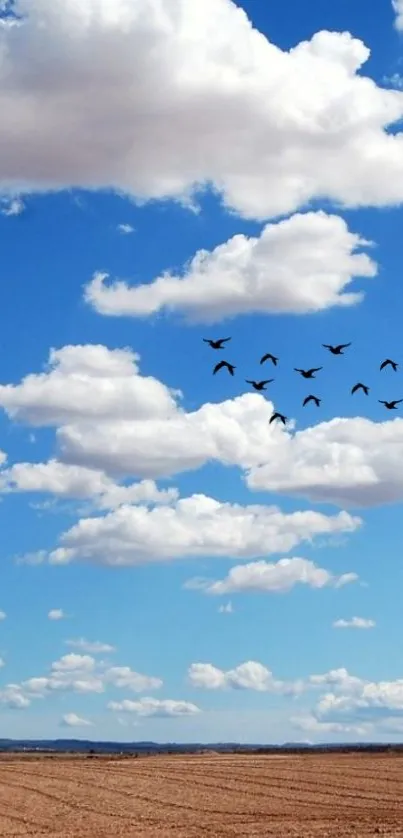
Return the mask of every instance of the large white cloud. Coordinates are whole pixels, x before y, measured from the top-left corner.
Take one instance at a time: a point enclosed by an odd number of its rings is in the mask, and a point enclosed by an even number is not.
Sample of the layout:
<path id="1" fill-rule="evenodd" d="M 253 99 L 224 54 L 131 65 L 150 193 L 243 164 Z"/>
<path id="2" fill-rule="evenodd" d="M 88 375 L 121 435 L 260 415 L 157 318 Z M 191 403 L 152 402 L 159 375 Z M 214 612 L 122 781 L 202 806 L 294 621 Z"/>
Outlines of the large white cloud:
<path id="1" fill-rule="evenodd" d="M 354 252 L 367 242 L 351 232 L 342 218 L 322 212 L 311 212 L 304 214 L 297 214 L 276 224 L 268 224 L 257 238 L 238 235 L 211 251 L 201 250 L 197 252 L 182 277 L 167 273 L 148 284 L 130 287 L 126 282 L 118 281 L 105 285 L 108 274 L 97 273 L 85 289 L 85 298 L 99 313 L 115 316 L 143 317 L 164 309 L 183 312 L 190 321 L 212 323 L 241 313 L 288 312 L 299 314 L 318 311 L 334 306 L 351 305 L 359 301 L 363 294 L 346 290 L 354 275 L 369 277 L 376 275 L 376 265 L 366 254 Z"/>
<path id="2" fill-rule="evenodd" d="M 329 516 L 310 510 L 286 514 L 274 506 L 246 506 L 221 502 L 201 494 L 179 499 L 170 507 L 121 506 L 116 510 L 103 516 L 83 518 L 60 537 L 61 545 L 50 553 L 48 559 L 53 564 L 65 564 L 77 560 L 91 561 L 114 566 L 129 566 L 149 562 L 197 556 L 230 556 L 234 558 L 250 558 L 280 552 L 287 552 L 301 542 L 310 541 L 318 535 L 355 531 L 362 523 L 360 518 L 341 512 L 334 516 Z"/>
<path id="3" fill-rule="evenodd" d="M 136 418 L 140 419 L 167 418 L 176 411 L 174 396 L 167 387 L 154 378 L 141 376 L 138 372 L 138 356 L 129 349 L 110 349 L 101 345 L 72 345 L 50 351 L 47 371 L 37 374 L 27 375 L 19 385 L 0 385 L 0 403 L 12 418 L 27 421 L 34 425 L 57 425 L 67 421 L 94 419 L 98 421 L 112 419 Z"/>
<path id="4" fill-rule="evenodd" d="M 0 24 L 0 107 L 2 118 L 0 149 L 0 181 L 9 188 L 116 187 L 141 197 L 188 196 L 195 184 L 211 183 L 224 195 L 225 202 L 247 216 L 260 217 L 290 212 L 310 199 L 326 197 L 351 206 L 400 202 L 403 197 L 402 135 L 388 135 L 384 128 L 403 116 L 403 94 L 380 88 L 361 71 L 371 51 L 347 32 L 322 32 L 284 52 L 252 27 L 244 11 L 228 0 L 131 0 L 81 0 L 15 0 L 16 12 L 26 16 L 20 25 Z"/>
<path id="5" fill-rule="evenodd" d="M 370 506 L 403 499 L 403 473 L 399 465 L 403 456 L 403 420 L 399 418 L 376 422 L 363 417 L 337 418 L 297 431 L 293 430 L 294 421 L 286 428 L 277 424 L 268 425 L 274 404 L 257 393 L 247 393 L 220 403 L 207 403 L 188 413 L 178 404 L 178 392 L 169 390 L 163 383 L 140 374 L 137 355 L 130 350 L 110 350 L 103 346 L 66 346 L 50 355 L 49 369 L 43 373 L 27 375 L 19 384 L 0 386 L 0 404 L 12 418 L 34 424 L 55 425 L 59 459 L 45 464 L 16 464 L 9 469 L 3 468 L 3 489 L 14 480 L 14 488 L 25 491 L 32 487 L 67 495 L 73 491 L 79 496 L 92 492 L 98 506 L 106 508 L 129 502 L 164 503 L 176 499 L 176 490 L 160 491 L 152 482 L 119 487 L 109 476 L 164 477 L 196 469 L 211 461 L 243 468 L 249 488 L 302 496 L 314 501 L 331 502 L 342 506 L 353 505 Z M 0 466 L 6 459 L 2 452 Z"/>
<path id="6" fill-rule="evenodd" d="M 399 465 L 403 454 L 403 420 L 399 418 L 378 423 L 362 417 L 348 418 L 337 418 L 292 434 L 280 431 L 281 437 L 277 443 L 275 454 L 260 465 L 252 468 L 247 476 L 247 483 L 250 488 L 303 496 L 314 501 L 326 501 L 339 504 L 369 506 L 403 499 L 403 473 Z"/>
<path id="7" fill-rule="evenodd" d="M 327 570 L 316 565 L 312 561 L 298 557 L 284 558 L 276 562 L 258 561 L 232 567 L 225 578 L 216 582 L 202 581 L 196 586 L 213 595 L 220 595 L 244 592 L 264 592 L 277 593 L 290 591 L 296 584 L 303 584 L 315 589 L 320 589 L 326 586 L 341 587 L 346 584 L 356 581 L 359 577 L 354 573 L 345 573 L 338 576 L 331 573 Z"/>

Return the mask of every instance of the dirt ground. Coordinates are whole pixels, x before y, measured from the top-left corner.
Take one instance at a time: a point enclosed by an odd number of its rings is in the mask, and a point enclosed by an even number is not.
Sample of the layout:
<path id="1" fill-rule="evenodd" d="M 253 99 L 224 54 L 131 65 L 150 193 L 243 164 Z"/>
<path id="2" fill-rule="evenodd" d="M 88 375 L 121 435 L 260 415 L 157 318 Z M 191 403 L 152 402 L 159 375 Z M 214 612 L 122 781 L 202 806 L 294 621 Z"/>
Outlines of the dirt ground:
<path id="1" fill-rule="evenodd" d="M 16 756 L 0 759 L 0 836 L 47 836 L 53 838 L 110 838 L 117 835 L 126 838 L 186 838 L 222 836 L 274 836 L 278 838 L 342 838 L 346 836 L 364 837 L 378 835 L 403 838 L 403 757 L 391 755 L 338 755 L 270 756 L 214 755 L 163 756 L 133 759 L 40 757 Z"/>

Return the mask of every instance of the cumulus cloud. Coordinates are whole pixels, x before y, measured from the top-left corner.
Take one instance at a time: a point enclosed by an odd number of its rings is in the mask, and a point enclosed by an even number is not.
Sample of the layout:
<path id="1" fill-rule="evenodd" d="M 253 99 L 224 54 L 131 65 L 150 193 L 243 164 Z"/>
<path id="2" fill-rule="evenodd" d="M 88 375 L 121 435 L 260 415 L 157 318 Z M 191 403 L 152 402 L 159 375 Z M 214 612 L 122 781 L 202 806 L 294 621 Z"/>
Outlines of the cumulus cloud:
<path id="1" fill-rule="evenodd" d="M 15 25 L 0 25 L 2 63 L 0 73 L 2 128 L 0 180 L 6 188 L 43 190 L 74 186 L 123 190 L 143 199 L 174 197 L 190 202 L 193 188 L 211 183 L 223 196 L 225 203 L 246 216 L 259 218 L 288 213 L 312 199 L 325 197 L 348 206 L 394 204 L 403 198 L 402 136 L 389 134 L 384 130 L 403 116 L 403 97 L 400 92 L 379 87 L 361 71 L 371 51 L 351 34 L 321 31 L 285 52 L 252 27 L 245 12 L 230 0 L 182 0 L 173 6 L 171 0 L 108 0 L 98 5 L 89 0 L 43 0 L 39 3 L 16 0 L 15 9 L 22 19 Z"/>
<path id="2" fill-rule="evenodd" d="M 51 351 L 47 371 L 26 376 L 18 385 L 0 385 L 0 404 L 12 418 L 46 426 L 56 425 L 58 458 L 42 464 L 17 464 L 0 472 L 3 490 L 26 490 L 31 486 L 66 494 L 97 492 L 97 505 L 109 508 L 131 501 L 170 502 L 177 494 L 174 489 L 160 491 L 153 482 L 119 486 L 108 475 L 151 479 L 196 469 L 211 461 L 242 468 L 249 488 L 301 496 L 317 502 L 331 502 L 343 506 L 371 506 L 403 499 L 403 475 L 399 465 L 403 455 L 403 420 L 399 418 L 376 423 L 364 417 L 338 418 L 297 431 L 291 426 L 268 425 L 274 404 L 258 393 L 249 393 L 218 403 L 206 403 L 192 412 L 186 412 L 178 403 L 179 394 L 155 379 L 140 375 L 137 355 L 129 349 L 111 350 L 104 346 L 65 346 Z M 4 464 L 7 456 L 2 452 L 0 462 Z"/>
<path id="3" fill-rule="evenodd" d="M 75 727 L 92 726 L 93 724 L 91 721 L 83 718 L 74 713 L 66 713 L 62 718 L 61 725 L 67 727 Z"/>
<path id="4" fill-rule="evenodd" d="M 99 313 L 115 316 L 146 316 L 164 309 L 183 312 L 192 322 L 214 323 L 237 314 L 259 312 L 286 312 L 300 314 L 322 310 L 337 305 L 352 305 L 361 299 L 362 293 L 344 292 L 354 276 L 370 277 L 376 275 L 376 265 L 364 254 L 355 252 L 357 248 L 369 243 L 349 231 L 346 223 L 342 218 L 322 212 L 312 212 L 293 216 L 276 224 L 268 224 L 257 238 L 239 234 L 210 251 L 199 250 L 187 267 L 183 276 L 177 276 L 167 273 L 148 284 L 129 287 L 126 282 L 120 281 L 105 285 L 108 274 L 97 273 L 85 289 L 85 298 Z"/>
<path id="5" fill-rule="evenodd" d="M 337 576 L 318 566 L 312 561 L 297 557 L 284 558 L 273 564 L 262 560 L 232 567 L 226 577 L 222 580 L 213 582 L 204 581 L 196 586 L 204 589 L 207 594 L 218 595 L 245 592 L 266 592 L 281 593 L 289 591 L 297 584 L 304 584 L 310 587 L 318 589 L 328 586 L 339 588 L 358 579 L 357 573 L 347 573 Z"/>
<path id="6" fill-rule="evenodd" d="M 131 225 L 127 223 L 120 223 L 117 228 L 120 233 L 125 234 L 130 234 L 134 232 L 135 228 Z"/>
<path id="7" fill-rule="evenodd" d="M 18 684 L 8 684 L 0 690 L 0 702 L 17 709 L 28 707 L 32 701 L 42 699 L 59 692 L 66 693 L 71 692 L 83 695 L 92 694 L 101 694 L 112 687 L 116 689 L 126 689 L 135 693 L 139 693 L 160 688 L 163 683 L 161 679 L 136 672 L 128 666 L 109 667 L 105 662 L 96 660 L 90 655 L 85 654 L 69 653 L 52 663 L 48 672 L 44 675 L 30 677 Z"/>
<path id="8" fill-rule="evenodd" d="M 348 418 L 335 418 L 328 422 L 324 422 L 293 434 L 287 431 L 279 431 L 276 450 L 271 457 L 265 458 L 265 462 L 250 469 L 247 478 L 247 484 L 251 489 L 272 491 L 305 497 L 313 501 L 368 507 L 403 499 L 403 475 L 399 465 L 403 452 L 403 420 L 399 418 L 378 423 L 362 417 Z"/>
<path id="9" fill-rule="evenodd" d="M 59 349 L 50 349 L 47 372 L 27 375 L 19 385 L 0 385 L 0 404 L 10 417 L 37 425 L 56 425 L 67 421 L 95 419 L 99 421 L 110 419 L 117 420 L 127 418 L 150 419 L 158 417 L 166 419 L 176 410 L 176 403 L 172 394 L 167 387 L 152 377 L 139 376 L 138 365 L 139 356 L 128 349 L 110 349 L 101 345 L 69 345 Z"/>
<path id="10" fill-rule="evenodd" d="M 191 685 L 196 688 L 209 690 L 228 689 L 241 689 L 282 694 L 298 694 L 302 687 L 302 682 L 287 682 L 275 679 L 272 672 L 260 663 L 255 661 L 248 661 L 228 671 L 220 669 L 209 663 L 192 663 L 188 670 L 188 678 Z"/>
<path id="11" fill-rule="evenodd" d="M 231 556 L 235 558 L 253 558 L 270 553 L 287 552 L 301 542 L 311 541 L 318 535 L 355 531 L 361 524 L 361 519 L 344 512 L 329 516 L 313 511 L 282 513 L 276 506 L 242 506 L 238 504 L 223 503 L 201 494 L 178 500 L 174 505 L 150 509 L 144 506 L 124 506 L 103 516 L 83 518 L 61 536 L 59 547 L 49 553 L 48 560 L 53 564 L 65 564 L 78 560 L 97 562 L 107 565 L 124 566 L 196 556 Z"/>
<path id="12" fill-rule="evenodd" d="M 346 628 L 369 629 L 375 627 L 376 624 L 374 620 L 355 616 L 350 619 L 339 619 L 333 622 L 333 627 L 338 628 Z"/>
<path id="13" fill-rule="evenodd" d="M 116 651 L 115 647 L 109 644 L 103 643 L 99 641 L 90 641 L 83 638 L 77 639 L 69 639 L 65 641 L 65 644 L 73 648 L 79 649 L 83 652 L 88 652 L 86 653 L 93 654 L 112 653 Z"/>
<path id="14" fill-rule="evenodd" d="M 51 609 L 48 613 L 48 619 L 54 621 L 56 621 L 64 619 L 66 615 L 62 609 Z"/>
<path id="15" fill-rule="evenodd" d="M 23 695 L 18 684 L 7 684 L 4 688 L 0 688 L 0 703 L 11 709 L 25 709 L 31 704 L 30 699 Z"/>
<path id="16" fill-rule="evenodd" d="M 85 499 L 92 500 L 99 509 L 112 509 L 126 503 L 142 503 L 159 504 L 170 503 L 178 497 L 178 490 L 174 488 L 160 490 L 152 479 L 129 485 L 120 485 L 107 476 L 103 471 L 60 462 L 54 458 L 44 463 L 21 462 L 0 471 L 0 492 L 49 493 L 60 498 Z"/>
<path id="17" fill-rule="evenodd" d="M 399 31 L 403 31 L 403 0 L 392 0 L 392 6 L 396 15 L 395 20 L 395 28 Z"/>
<path id="18" fill-rule="evenodd" d="M 9 200 L 8 200 L 1 210 L 2 214 L 9 217 L 16 216 L 20 215 L 24 210 L 25 206 L 21 198 L 14 198 Z M 0 32 L 0 39 L 1 37 L 1 30 Z"/>
<path id="19" fill-rule="evenodd" d="M 160 700 L 148 697 L 144 697 L 138 701 L 126 700 L 119 702 L 113 701 L 108 703 L 108 708 L 114 711 L 134 713 L 141 717 L 168 717 L 193 716 L 201 712 L 200 708 L 194 704 L 186 701 L 167 700 Z"/>

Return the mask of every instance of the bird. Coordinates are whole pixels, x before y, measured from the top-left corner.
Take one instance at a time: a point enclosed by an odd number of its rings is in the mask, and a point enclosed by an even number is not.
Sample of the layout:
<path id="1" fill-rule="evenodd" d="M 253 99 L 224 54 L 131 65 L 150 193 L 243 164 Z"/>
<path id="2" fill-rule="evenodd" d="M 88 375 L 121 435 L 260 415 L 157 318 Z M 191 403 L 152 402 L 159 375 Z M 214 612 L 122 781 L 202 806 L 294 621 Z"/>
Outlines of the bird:
<path id="1" fill-rule="evenodd" d="M 274 365 L 277 365 L 278 359 L 279 361 L 278 357 L 275 356 L 270 353 L 265 353 L 267 354 L 263 355 L 260 361 L 260 364 L 262 364 L 266 361 L 270 359 Z"/>
<path id="2" fill-rule="evenodd" d="M 380 370 L 384 369 L 385 367 L 389 365 L 392 366 L 393 370 L 396 371 L 397 371 L 398 363 L 390 359 L 387 359 L 383 361 L 380 366 Z"/>
<path id="3" fill-rule="evenodd" d="M 287 417 L 282 414 L 278 412 L 274 412 L 269 421 L 269 425 L 270 424 L 277 419 L 278 419 L 285 425 L 288 420 Z"/>
<path id="4" fill-rule="evenodd" d="M 306 371 L 307 370 L 297 369 L 299 368 L 294 368 L 294 370 L 298 372 L 305 378 L 313 378 L 316 376 L 313 374 L 322 369 L 322 367 L 318 368 L 313 368 Z"/>
<path id="5" fill-rule="evenodd" d="M 317 407 L 319 407 L 321 402 L 321 399 L 313 395 L 309 395 L 304 399 L 303 403 L 303 407 L 304 406 L 311 401 L 314 401 Z"/>
<path id="6" fill-rule="evenodd" d="M 224 348 L 223 345 L 226 342 L 231 340 L 231 336 L 227 338 L 219 339 L 217 340 L 205 339 L 203 337 L 203 341 L 208 343 L 211 347 L 212 348 L 217 350 L 220 349 Z"/>
<path id="7" fill-rule="evenodd" d="M 266 389 L 265 385 L 274 381 L 274 379 L 270 379 L 268 380 L 258 381 L 246 380 L 246 383 L 248 383 L 252 385 L 255 390 L 260 391 L 264 390 Z"/>
<path id="8" fill-rule="evenodd" d="M 384 404 L 387 409 L 397 409 L 395 406 L 403 401 L 403 399 L 399 399 L 401 400 L 386 401 L 378 400 L 380 404 L 381 403 Z"/>
<path id="9" fill-rule="evenodd" d="M 225 367 L 227 368 L 229 372 L 232 376 L 234 375 L 234 371 L 236 368 L 235 366 L 223 360 L 223 361 L 219 362 L 214 368 L 213 372 L 213 376 L 215 374 L 221 369 Z"/>
<path id="10" fill-rule="evenodd" d="M 342 350 L 350 346 L 351 346 L 351 341 L 350 343 L 337 345 L 335 346 L 323 344 L 323 347 L 328 349 L 331 353 L 335 355 L 339 355 L 344 354 Z"/>
<path id="11" fill-rule="evenodd" d="M 351 390 L 351 394 L 353 394 L 359 390 L 361 388 L 368 397 L 369 391 L 369 387 L 361 383 L 356 383 Z"/>

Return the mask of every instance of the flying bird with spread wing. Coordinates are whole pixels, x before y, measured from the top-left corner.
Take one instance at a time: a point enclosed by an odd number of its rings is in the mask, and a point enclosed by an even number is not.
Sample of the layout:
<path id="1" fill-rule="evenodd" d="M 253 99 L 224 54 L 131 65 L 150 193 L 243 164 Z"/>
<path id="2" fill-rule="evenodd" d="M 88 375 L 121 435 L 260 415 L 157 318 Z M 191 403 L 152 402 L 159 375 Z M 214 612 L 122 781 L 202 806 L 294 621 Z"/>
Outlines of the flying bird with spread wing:
<path id="1" fill-rule="evenodd" d="M 223 344 L 231 340 L 231 337 L 227 337 L 229 338 L 224 338 L 215 340 L 207 339 L 203 339 L 203 341 L 209 344 L 211 348 L 215 349 L 216 350 L 224 348 Z"/>
<path id="2" fill-rule="evenodd" d="M 273 422 L 277 419 L 278 419 L 285 425 L 288 420 L 287 417 L 279 412 L 274 412 L 271 417 L 269 421 L 269 425 Z"/>
<path id="3" fill-rule="evenodd" d="M 234 375 L 234 371 L 236 368 L 235 366 L 223 360 L 223 361 L 219 362 L 214 368 L 213 373 L 214 376 L 220 369 L 227 368 L 229 373 L 233 376 Z"/>
<path id="4" fill-rule="evenodd" d="M 312 368 L 308 370 L 301 370 L 303 369 L 294 368 L 294 370 L 298 372 L 306 379 L 315 377 L 315 373 L 323 369 L 320 367 L 318 368 Z"/>
<path id="5" fill-rule="evenodd" d="M 247 384 L 248 383 L 251 384 L 255 390 L 260 391 L 266 390 L 266 385 L 273 382 L 275 380 L 273 379 L 268 379 L 270 380 L 257 381 L 249 380 L 245 380 Z"/>
<path id="6" fill-rule="evenodd" d="M 384 369 L 388 365 L 392 367 L 395 372 L 396 372 L 398 367 L 398 363 L 390 359 L 387 359 L 382 362 L 380 366 L 380 370 Z"/>
<path id="7" fill-rule="evenodd" d="M 384 404 L 386 408 L 390 410 L 393 409 L 397 409 L 397 405 L 402 402 L 403 402 L 403 399 L 398 399 L 400 400 L 396 400 L 388 401 L 378 400 L 380 404 L 381 403 Z"/>
<path id="8" fill-rule="evenodd" d="M 278 362 L 279 358 L 275 356 L 270 353 L 265 353 L 262 357 L 260 361 L 260 364 L 262 364 L 269 360 L 276 366 Z"/>
<path id="9" fill-rule="evenodd" d="M 336 346 L 323 344 L 322 346 L 327 349 L 334 355 L 340 355 L 344 354 L 342 349 L 345 349 L 350 346 L 351 346 L 351 342 L 349 343 L 337 345 Z"/>
<path id="10" fill-rule="evenodd" d="M 311 401 L 313 401 L 316 405 L 318 407 L 320 406 L 321 400 L 321 399 L 313 395 L 309 395 L 304 399 L 303 403 L 303 407 Z"/>
<path id="11" fill-rule="evenodd" d="M 351 394 L 353 394 L 359 390 L 360 389 L 368 396 L 370 388 L 362 383 L 358 382 L 360 383 L 355 384 L 351 390 Z"/>

